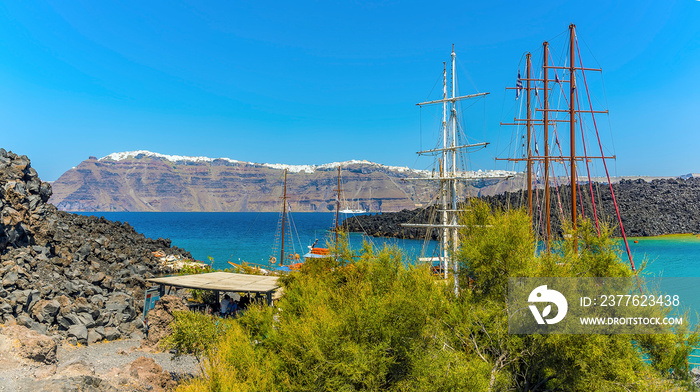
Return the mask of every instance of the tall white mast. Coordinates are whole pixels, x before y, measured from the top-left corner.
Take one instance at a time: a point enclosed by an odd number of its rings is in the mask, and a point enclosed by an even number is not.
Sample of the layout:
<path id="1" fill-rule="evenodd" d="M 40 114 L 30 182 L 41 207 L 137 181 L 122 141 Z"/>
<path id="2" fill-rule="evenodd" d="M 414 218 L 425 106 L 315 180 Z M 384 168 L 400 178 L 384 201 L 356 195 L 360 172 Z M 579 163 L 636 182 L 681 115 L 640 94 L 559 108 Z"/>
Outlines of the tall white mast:
<path id="1" fill-rule="evenodd" d="M 406 180 L 429 180 L 440 181 L 440 223 L 411 223 L 402 225 L 409 227 L 436 228 L 440 230 L 440 242 L 439 257 L 422 259 L 426 261 L 439 261 L 443 268 L 444 278 L 448 278 L 450 264 L 452 264 L 455 287 L 455 295 L 459 294 L 458 283 L 458 266 L 455 256 L 458 246 L 458 229 L 462 226 L 458 225 L 458 203 L 457 186 L 458 181 L 468 181 L 476 179 L 466 173 L 458 171 L 457 151 L 471 147 L 483 147 L 489 144 L 484 142 L 472 144 L 457 145 L 457 111 L 456 102 L 463 99 L 482 97 L 490 93 L 479 93 L 457 97 L 456 86 L 456 57 L 453 44 L 451 56 L 451 93 L 448 98 L 446 64 L 443 62 L 443 99 L 418 103 L 418 106 L 430 105 L 441 103 L 443 107 L 442 132 L 442 147 L 418 152 L 419 155 L 432 155 L 439 157 L 438 161 L 439 169 L 437 176 L 412 178 Z M 448 103 L 450 112 L 449 120 L 447 116 Z"/>
<path id="2" fill-rule="evenodd" d="M 454 260 L 453 265 L 453 272 L 455 288 L 455 295 L 458 295 L 458 270 L 457 261 L 454 256 L 457 250 L 458 233 L 457 222 L 457 162 L 456 137 L 457 131 L 456 127 L 457 119 L 457 112 L 456 107 L 457 103 L 455 99 L 456 95 L 456 73 L 455 60 L 456 56 L 453 43 L 451 56 L 452 62 L 452 109 L 451 118 L 452 122 L 451 126 L 452 134 L 451 147 L 453 148 L 451 152 L 452 157 L 451 161 L 452 173 L 452 178 L 450 181 L 451 216 L 450 223 L 453 227 L 444 231 L 451 231 L 451 237 L 452 246 L 451 253 Z"/>
<path id="3" fill-rule="evenodd" d="M 440 182 L 440 195 L 442 207 L 441 218 L 441 222 L 444 226 L 448 224 L 448 200 L 447 183 L 445 179 L 447 176 L 447 159 L 448 153 L 447 144 L 448 136 L 447 113 L 447 81 L 446 64 L 443 62 L 443 119 L 442 117 L 443 145 L 442 158 L 439 165 L 441 181 Z M 448 262 L 448 252 L 449 236 L 447 230 L 442 230 L 441 234 L 440 261 L 443 267 L 444 278 L 448 279 L 448 271 L 449 267 Z"/>

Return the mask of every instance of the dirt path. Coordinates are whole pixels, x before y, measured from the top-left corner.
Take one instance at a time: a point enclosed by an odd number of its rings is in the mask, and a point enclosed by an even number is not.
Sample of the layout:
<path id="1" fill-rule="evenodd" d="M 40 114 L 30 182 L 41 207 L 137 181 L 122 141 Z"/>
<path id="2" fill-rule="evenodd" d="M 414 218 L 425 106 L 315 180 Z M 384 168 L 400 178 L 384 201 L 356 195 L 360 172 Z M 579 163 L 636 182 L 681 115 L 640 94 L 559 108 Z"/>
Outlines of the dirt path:
<path id="1" fill-rule="evenodd" d="M 166 385 L 167 378 L 190 377 L 199 373 L 199 368 L 195 359 L 190 356 L 184 356 L 174 359 L 171 354 L 140 349 L 140 340 L 121 340 L 110 342 L 97 343 L 87 346 L 72 346 L 64 344 L 58 347 L 56 354 L 57 362 L 49 365 L 22 358 L 16 352 L 17 343 L 10 337 L 0 334 L 0 391 L 83 391 L 126 391 L 165 390 L 172 386 L 172 382 Z M 156 364 L 161 367 L 163 371 L 158 371 Z M 140 358 L 152 358 L 152 361 Z"/>

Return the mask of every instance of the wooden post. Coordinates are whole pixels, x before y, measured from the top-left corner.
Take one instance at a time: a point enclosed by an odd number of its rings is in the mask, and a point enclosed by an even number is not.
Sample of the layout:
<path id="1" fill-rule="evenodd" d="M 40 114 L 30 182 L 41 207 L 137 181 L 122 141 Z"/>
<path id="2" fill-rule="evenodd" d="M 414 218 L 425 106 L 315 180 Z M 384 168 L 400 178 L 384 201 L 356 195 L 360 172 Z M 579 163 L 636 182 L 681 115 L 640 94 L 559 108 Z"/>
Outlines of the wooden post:
<path id="1" fill-rule="evenodd" d="M 575 104 L 576 94 L 575 65 L 575 24 L 569 25 L 570 33 L 570 63 L 569 67 L 570 75 L 570 97 L 569 101 L 570 131 L 570 162 L 571 178 L 570 182 L 571 188 L 571 211 L 572 227 L 575 231 L 577 227 L 577 196 L 576 191 L 577 187 L 576 170 L 575 137 Z M 577 252 L 577 241 L 575 236 L 573 240 L 574 247 L 574 251 Z"/>
<path id="2" fill-rule="evenodd" d="M 336 264 L 338 261 L 338 243 L 339 221 L 339 215 L 340 199 L 341 195 L 340 194 L 341 190 L 340 185 L 341 187 L 340 181 L 341 167 L 339 164 L 338 169 L 337 191 L 336 206 L 336 217 L 335 222 L 336 220 L 335 229 L 335 258 Z"/>
<path id="3" fill-rule="evenodd" d="M 543 42 L 543 54 L 544 52 L 543 64 L 544 85 L 543 92 L 543 107 L 544 141 L 544 165 L 545 197 L 546 234 L 545 237 L 547 253 L 551 252 L 551 233 L 550 210 L 550 203 L 549 164 L 548 113 L 549 109 L 548 98 L 548 42 Z"/>
<path id="4" fill-rule="evenodd" d="M 531 131 L 532 128 L 531 119 L 531 53 L 526 53 L 526 66 L 527 68 L 526 73 L 527 81 L 526 86 L 527 118 L 527 165 L 528 197 L 528 212 L 532 220 L 533 213 L 532 212 L 532 166 Z"/>
<path id="5" fill-rule="evenodd" d="M 287 169 L 285 169 L 284 174 L 284 185 L 283 198 L 282 196 L 283 202 L 282 227 L 281 234 L 281 252 L 280 261 L 279 265 L 282 266 L 284 258 L 284 244 L 285 234 L 286 212 L 286 201 L 287 197 L 286 196 L 287 174 Z"/>

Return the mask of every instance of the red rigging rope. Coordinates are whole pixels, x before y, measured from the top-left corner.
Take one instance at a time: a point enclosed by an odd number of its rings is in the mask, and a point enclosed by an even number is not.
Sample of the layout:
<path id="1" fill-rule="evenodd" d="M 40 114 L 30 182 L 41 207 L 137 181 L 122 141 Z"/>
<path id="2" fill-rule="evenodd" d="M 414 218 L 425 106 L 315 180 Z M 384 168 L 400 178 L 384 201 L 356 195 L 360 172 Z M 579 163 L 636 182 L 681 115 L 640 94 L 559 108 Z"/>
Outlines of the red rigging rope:
<path id="1" fill-rule="evenodd" d="M 558 77 L 557 70 L 555 70 L 555 79 L 559 85 L 561 92 L 561 96 L 564 100 L 566 105 L 569 105 L 569 103 L 562 85 L 561 81 Z M 558 134 L 556 124 L 553 128 L 554 132 L 556 146 L 559 148 L 560 154 L 563 158 L 564 154 L 560 142 L 558 138 Z M 571 173 L 571 177 L 576 176 L 579 193 L 578 195 L 582 195 L 581 190 L 580 185 L 578 181 L 578 173 Z M 580 196 L 577 198 L 580 199 L 581 211 L 582 217 L 585 218 L 585 214 L 583 208 L 583 201 L 582 196 Z M 569 172 L 564 164 L 565 177 L 569 177 Z M 554 64 L 554 62 L 550 52 L 550 59 Z M 560 208 L 561 210 L 561 200 L 559 200 Z M 562 210 L 562 218 L 563 216 L 563 208 Z"/>
<path id="2" fill-rule="evenodd" d="M 588 159 L 586 146 L 581 111 L 579 110 L 578 114 L 582 138 L 582 141 L 584 153 L 584 157 L 586 164 L 586 168 L 588 180 L 593 212 L 595 220 L 596 225 L 596 229 L 599 237 L 600 237 L 600 230 L 595 201 L 590 173 L 589 163 Z M 577 105 L 580 109 L 580 104 L 578 94 L 576 95 Z M 583 203 L 581 203 L 582 207 L 583 212 Z"/>
<path id="3" fill-rule="evenodd" d="M 563 218 L 564 214 L 561 202 L 561 199 L 559 191 L 559 187 L 554 170 L 554 162 L 550 160 L 550 163 L 555 190 L 556 191 L 558 204 L 562 218 Z M 560 153 L 563 157 L 563 151 L 559 142 L 557 129 L 556 124 L 551 128 L 553 128 L 554 138 L 555 145 L 559 148 Z M 568 171 L 564 165 L 565 176 L 569 177 L 568 176 Z M 537 98 L 538 104 L 540 103 L 539 95 Z M 550 170 L 547 167 L 546 170 Z"/>
<path id="4" fill-rule="evenodd" d="M 585 160 L 586 158 L 587 175 L 591 189 L 591 196 L 598 235 L 600 235 L 598 220 L 595 205 L 595 201 L 592 195 L 593 195 L 591 181 L 590 172 L 586 150 L 585 143 L 585 139 L 583 133 L 583 124 L 581 118 L 581 113 L 579 109 L 579 122 L 581 127 L 584 152 Z M 572 173 L 572 177 L 576 176 L 579 195 L 578 199 L 580 205 L 582 218 L 585 218 L 585 215 L 583 201 L 583 194 L 581 190 L 580 182 L 578 180 L 578 173 Z M 561 92 L 567 106 L 569 103 L 565 93 L 563 89 L 563 86 L 560 81 L 559 84 Z M 556 126 L 555 129 L 555 139 L 560 151 L 562 156 L 564 155 L 556 133 Z M 555 79 L 559 81 L 556 69 L 555 71 Z M 577 102 L 576 104 L 580 107 L 578 103 L 578 94 L 577 96 Z M 568 177 L 568 172 L 566 172 L 566 173 Z M 550 57 L 551 59 L 551 52 Z"/>
<path id="5" fill-rule="evenodd" d="M 576 185 L 578 190 L 577 195 L 577 200 L 576 200 L 580 206 L 581 214 L 582 218 L 585 219 L 584 204 L 584 198 L 585 194 L 582 192 L 580 179 L 579 176 L 578 170 L 576 170 L 573 174 L 572 172 L 572 177 L 575 177 L 576 181 Z M 585 154 L 585 147 L 584 148 L 584 156 Z M 579 111 L 579 118 L 580 116 L 580 109 Z M 578 166 L 575 168 L 577 169 L 580 167 Z M 590 180 L 590 175 L 589 178 Z M 584 145 L 585 146 L 585 142 Z"/>
<path id="6" fill-rule="evenodd" d="M 575 172 L 576 176 L 578 192 L 578 199 L 581 210 L 581 214 L 583 219 L 585 219 L 584 207 L 583 203 L 584 197 L 584 195 L 581 189 L 580 183 L 580 179 L 578 173 L 579 172 Z"/>
<path id="7" fill-rule="evenodd" d="M 543 216 L 543 212 L 540 201 L 538 188 L 536 186 L 535 191 L 536 203 L 538 212 L 539 222 L 538 234 L 545 233 L 545 230 Z M 537 170 L 535 174 L 535 184 L 539 184 L 537 173 L 541 173 L 542 169 L 542 162 L 538 160 L 537 166 Z M 539 155 L 537 151 L 537 139 L 536 134 L 534 131 L 532 135 L 533 137 L 533 142 L 535 146 L 536 153 Z"/>
<path id="8" fill-rule="evenodd" d="M 559 185 L 557 181 L 555 173 L 554 172 L 554 168 L 552 164 L 552 175 L 554 182 L 554 186 L 555 186 L 558 204 L 561 215 L 562 220 L 563 222 L 564 215 L 559 189 Z"/>
<path id="9" fill-rule="evenodd" d="M 605 170 L 617 216 L 623 238 L 630 263 L 633 272 L 637 272 L 633 260 L 633 259 L 627 239 L 614 192 L 610 178 L 599 134 L 594 114 L 592 112 L 592 118 L 601 154 L 602 160 Z M 589 106 L 593 112 L 593 110 L 584 70 L 582 69 L 581 71 L 583 78 L 588 100 Z M 579 59 L 579 63 L 582 64 L 580 50 L 580 49 L 576 40 L 576 47 Z"/>
<path id="10" fill-rule="evenodd" d="M 589 165 L 585 143 L 585 140 L 583 132 L 583 124 L 580 109 L 579 111 L 579 121 L 581 129 L 584 152 L 584 156 L 586 160 L 587 175 L 589 183 L 594 214 L 598 235 L 600 235 L 599 225 L 595 203 L 593 196 L 592 184 L 591 181 Z M 578 190 L 580 195 L 578 199 L 580 205 L 582 218 L 585 218 L 585 215 L 583 201 L 583 194 L 581 189 L 580 182 L 577 181 Z M 556 144 L 560 151 L 563 157 L 564 154 L 559 141 L 556 127 L 554 127 L 555 140 Z M 561 92 L 567 106 L 569 103 L 561 83 L 559 83 Z M 575 175 L 578 181 L 578 173 L 572 173 L 572 177 Z M 564 166 L 566 176 L 568 177 L 569 173 Z M 558 77 L 555 69 L 555 77 L 558 81 Z M 577 105 L 578 103 L 578 94 L 577 96 Z"/>

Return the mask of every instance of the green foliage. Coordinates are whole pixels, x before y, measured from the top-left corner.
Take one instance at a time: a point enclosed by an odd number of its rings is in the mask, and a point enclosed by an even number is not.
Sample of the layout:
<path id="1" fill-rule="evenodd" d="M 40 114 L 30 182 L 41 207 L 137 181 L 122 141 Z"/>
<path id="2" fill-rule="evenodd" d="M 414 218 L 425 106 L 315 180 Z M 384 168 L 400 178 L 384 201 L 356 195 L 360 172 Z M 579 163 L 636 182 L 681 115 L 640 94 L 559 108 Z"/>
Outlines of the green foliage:
<path id="1" fill-rule="evenodd" d="M 633 276 L 629 266 L 621 260 L 617 243 L 610 236 L 612 229 L 602 226 L 600 237 L 594 230 L 590 222 L 583 220 L 576 231 L 568 230 L 567 236 L 553 245 L 552 253 L 541 252 L 535 256 L 535 244 L 529 228 L 529 217 L 522 211 L 494 211 L 486 204 L 476 201 L 471 204 L 470 211 L 462 216 L 462 223 L 467 226 L 460 234 L 462 242 L 458 256 L 462 263 L 461 276 L 463 298 L 470 302 L 471 313 L 460 316 L 473 322 L 471 341 L 494 366 L 493 370 L 508 380 L 509 387 L 521 390 L 553 390 L 559 388 L 572 391 L 599 390 L 667 390 L 674 387 L 673 380 L 687 386 L 689 382 L 687 356 L 698 340 L 697 335 L 684 330 L 655 335 L 508 335 L 507 330 L 507 282 L 509 277 L 531 276 L 554 277 L 626 277 Z M 643 360 L 642 352 L 652 361 L 650 365 Z M 480 328 L 483 334 L 474 334 Z"/>
<path id="2" fill-rule="evenodd" d="M 253 275 L 262 275 L 264 274 L 260 267 L 255 265 L 250 264 L 242 260 L 240 263 L 232 265 L 231 268 L 224 269 L 225 272 L 230 272 L 246 274 Z"/>
<path id="3" fill-rule="evenodd" d="M 651 391 L 680 390 L 688 386 L 687 353 L 698 337 L 685 331 L 661 335 L 509 335 L 506 310 L 507 278 L 519 276 L 630 276 L 629 268 L 620 260 L 615 243 L 604 228 L 600 239 L 586 222 L 570 237 L 558 243 L 552 255 L 537 255 L 528 217 L 521 211 L 512 212 L 492 211 L 485 205 L 474 203 L 461 219 L 468 227 L 461 232 L 462 242 L 458 256 L 461 261 L 459 296 L 454 297 L 454 284 L 432 277 L 429 265 L 405 266 L 399 251 L 394 248 L 373 249 L 368 243 L 358 255 L 339 249 L 339 262 L 332 258 L 308 261 L 302 269 L 283 278 L 284 295 L 274 308 L 256 304 L 234 322 L 207 357 L 205 378 L 195 379 L 180 388 L 185 391 L 484 391 L 549 391 Z"/>
<path id="4" fill-rule="evenodd" d="M 191 264 L 187 263 L 189 264 L 184 264 L 182 268 L 178 272 L 179 276 L 205 273 L 212 272 L 212 268 L 210 265 L 202 264 Z"/>
<path id="5" fill-rule="evenodd" d="M 212 349 L 230 326 L 231 321 L 198 312 L 183 311 L 174 313 L 174 319 L 170 326 L 174 332 L 162 340 L 161 344 L 164 348 L 177 350 L 177 354 L 191 354 L 195 356 L 199 362 L 201 357 Z"/>

